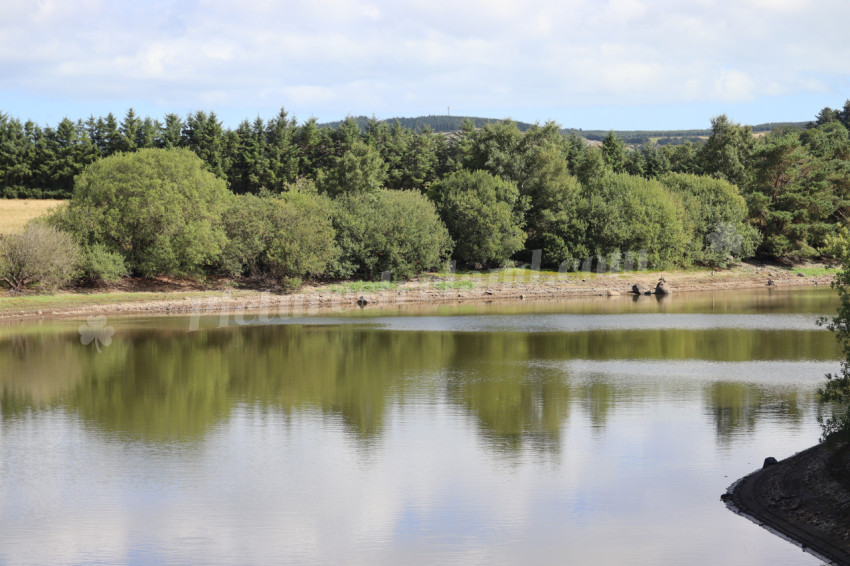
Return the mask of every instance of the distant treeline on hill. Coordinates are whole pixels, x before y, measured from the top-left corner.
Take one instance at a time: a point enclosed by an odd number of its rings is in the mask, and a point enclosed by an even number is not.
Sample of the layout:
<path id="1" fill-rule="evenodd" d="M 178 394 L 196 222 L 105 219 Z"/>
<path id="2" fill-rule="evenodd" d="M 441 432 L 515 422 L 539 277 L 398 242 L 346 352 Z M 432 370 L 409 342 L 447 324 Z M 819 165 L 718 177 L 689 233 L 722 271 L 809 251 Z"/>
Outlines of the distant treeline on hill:
<path id="1" fill-rule="evenodd" d="M 466 116 L 430 115 L 411 118 L 397 117 L 381 120 L 364 116 L 349 117 L 365 132 L 371 122 L 379 122 L 391 125 L 397 121 L 403 127 L 416 132 L 421 132 L 427 129 L 439 133 L 458 132 L 463 126 L 465 121 L 469 121 L 476 128 L 504 121 L 499 119 Z M 696 143 L 701 143 L 712 134 L 712 129 L 692 129 L 688 130 L 613 130 L 615 135 L 629 145 L 642 145 L 646 143 L 657 143 L 658 145 L 679 144 L 686 140 Z M 587 130 L 572 128 L 564 128 L 560 131 L 565 135 L 574 134 L 592 141 L 602 141 L 611 130 Z M 808 122 L 773 122 L 752 126 L 753 132 L 767 132 L 780 127 L 801 128 L 806 126 Z M 344 121 L 341 120 L 317 124 L 321 128 L 338 128 Z M 526 132 L 533 124 L 517 121 L 516 125 L 520 131 Z"/>
<path id="2" fill-rule="evenodd" d="M 364 116 L 349 117 L 355 121 L 362 131 L 366 131 L 370 123 L 375 121 L 391 125 L 397 121 L 403 127 L 416 132 L 422 132 L 429 129 L 437 133 L 446 133 L 458 131 L 462 128 L 465 121 L 470 121 L 475 128 L 481 128 L 487 125 L 504 121 L 500 119 L 463 116 L 437 115 L 430 115 L 411 118 L 397 117 L 381 120 Z M 319 124 L 319 127 L 335 129 L 345 122 L 340 120 Z M 520 131 L 527 131 L 533 124 L 521 122 L 515 122 Z"/>

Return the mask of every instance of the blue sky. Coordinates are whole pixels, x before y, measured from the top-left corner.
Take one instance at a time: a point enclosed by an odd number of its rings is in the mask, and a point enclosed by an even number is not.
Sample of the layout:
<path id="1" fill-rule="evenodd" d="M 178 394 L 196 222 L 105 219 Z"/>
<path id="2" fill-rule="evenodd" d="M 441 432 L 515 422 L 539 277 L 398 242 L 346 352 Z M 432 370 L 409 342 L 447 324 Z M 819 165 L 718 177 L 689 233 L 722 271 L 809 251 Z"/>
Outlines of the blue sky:
<path id="1" fill-rule="evenodd" d="M 0 7 L 0 112 L 51 125 L 61 119 L 124 113 L 132 106 L 138 114 L 160 118 L 169 111 L 183 115 L 196 110 L 213 110 L 231 127 L 244 118 L 271 117 L 282 107 L 301 121 L 313 115 L 323 122 L 351 115 L 374 115 L 380 118 L 447 113 L 533 121 L 555 120 L 564 126 L 591 129 L 668 129 L 708 127 L 710 117 L 723 113 L 742 123 L 809 120 L 823 106 L 840 107 L 850 96 L 850 41 L 846 33 L 850 4 L 845 0 L 410 0 L 296 0 L 285 2 L 266 0 L 158 0 L 142 2 L 97 0 L 2 0 Z"/>

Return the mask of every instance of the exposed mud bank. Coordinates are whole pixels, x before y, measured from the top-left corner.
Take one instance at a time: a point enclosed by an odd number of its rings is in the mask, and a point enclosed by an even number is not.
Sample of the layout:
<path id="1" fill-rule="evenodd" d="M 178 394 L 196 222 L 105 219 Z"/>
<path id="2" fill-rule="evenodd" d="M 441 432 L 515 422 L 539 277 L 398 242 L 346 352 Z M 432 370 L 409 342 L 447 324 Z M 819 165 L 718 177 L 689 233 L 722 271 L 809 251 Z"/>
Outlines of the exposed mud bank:
<path id="1" fill-rule="evenodd" d="M 293 294 L 277 294 L 267 292 L 201 287 L 197 283 L 149 280 L 127 280 L 111 292 L 90 295 L 72 292 L 46 297 L 44 301 L 22 301 L 10 294 L 0 295 L 0 319 L 125 314 L 168 314 L 270 309 L 280 313 L 314 310 L 328 311 L 396 304 L 506 300 L 534 300 L 557 299 L 574 296 L 607 296 L 614 300 L 631 294 L 633 285 L 638 284 L 654 289 L 662 277 L 671 293 L 774 287 L 828 286 L 834 275 L 802 276 L 785 268 L 768 264 L 746 263 L 733 269 L 713 271 L 681 271 L 586 274 L 563 274 L 529 271 L 497 272 L 457 276 L 426 276 L 376 292 L 346 291 L 345 285 L 307 286 Z M 142 292 L 158 292 L 156 300 L 144 300 Z"/>

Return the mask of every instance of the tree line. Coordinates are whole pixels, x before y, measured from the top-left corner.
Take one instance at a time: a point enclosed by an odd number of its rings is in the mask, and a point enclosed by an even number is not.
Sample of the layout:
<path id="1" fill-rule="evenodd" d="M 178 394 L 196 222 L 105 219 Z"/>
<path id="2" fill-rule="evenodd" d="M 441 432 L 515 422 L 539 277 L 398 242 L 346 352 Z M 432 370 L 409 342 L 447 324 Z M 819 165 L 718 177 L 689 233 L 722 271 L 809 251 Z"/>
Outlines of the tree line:
<path id="1" fill-rule="evenodd" d="M 169 113 L 163 122 L 136 116 L 131 109 L 120 123 L 112 116 L 43 128 L 0 115 L 0 186 L 7 196 L 70 196 L 70 201 L 47 222 L 28 229 L 32 240 L 44 242 L 51 229 L 71 236 L 78 249 L 75 276 L 87 280 L 113 279 L 124 274 L 226 275 L 269 279 L 290 288 L 305 278 L 375 278 L 388 271 L 398 279 L 440 266 L 449 257 L 471 268 L 497 267 L 516 260 L 530 261 L 531 250 L 541 249 L 543 265 L 564 270 L 590 265 L 586 258 L 612 265 L 639 254 L 654 268 L 698 264 L 722 266 L 757 253 L 795 259 L 824 255 L 827 238 L 850 212 L 850 144 L 847 101 L 844 111 L 820 112 L 809 128 L 781 127 L 757 138 L 751 129 L 721 116 L 712 119 L 710 137 L 702 144 L 644 145 L 633 151 L 612 131 L 594 148 L 574 134 L 565 135 L 556 123 L 536 124 L 524 130 L 509 120 L 477 127 L 469 120 L 451 136 L 371 119 L 363 128 L 351 117 L 335 128 L 322 128 L 312 119 L 300 125 L 283 110 L 272 120 L 243 121 L 236 129 L 225 129 L 214 113 L 196 112 L 184 119 Z M 13 244 L 24 236 L 7 236 L 0 241 L 0 272 L 10 270 Z"/>

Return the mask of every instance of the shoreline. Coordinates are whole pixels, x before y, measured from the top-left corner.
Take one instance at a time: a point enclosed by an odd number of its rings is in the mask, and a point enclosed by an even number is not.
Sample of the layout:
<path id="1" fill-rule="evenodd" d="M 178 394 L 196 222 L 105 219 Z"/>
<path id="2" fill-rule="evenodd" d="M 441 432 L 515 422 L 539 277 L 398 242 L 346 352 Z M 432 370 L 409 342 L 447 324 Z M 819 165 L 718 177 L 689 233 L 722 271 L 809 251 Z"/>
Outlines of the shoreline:
<path id="1" fill-rule="evenodd" d="M 427 274 L 413 280 L 370 291 L 345 290 L 346 284 L 307 285 L 292 294 L 275 294 L 267 291 L 227 288 L 204 288 L 194 281 L 127 280 L 120 287 L 102 292 L 75 291 L 50 295 L 20 295 L 0 294 L 0 321 L 103 315 L 134 314 L 162 315 L 274 309 L 282 313 L 303 311 L 330 312 L 365 307 L 419 304 L 524 300 L 545 300 L 597 296 L 609 297 L 632 296 L 632 284 L 642 284 L 654 289 L 659 279 L 664 278 L 674 294 L 736 289 L 777 288 L 797 288 L 829 285 L 834 279 L 834 274 L 806 276 L 773 264 L 745 263 L 728 270 L 643 271 L 623 273 L 560 273 L 523 270 L 507 270 L 476 274 Z"/>
<path id="2" fill-rule="evenodd" d="M 720 497 L 730 511 L 749 520 L 828 564 L 850 564 L 850 532 L 845 508 L 850 501 L 850 491 L 833 477 L 832 469 L 836 466 L 834 461 L 840 451 L 823 442 L 772 465 L 768 465 L 738 480 Z"/>

